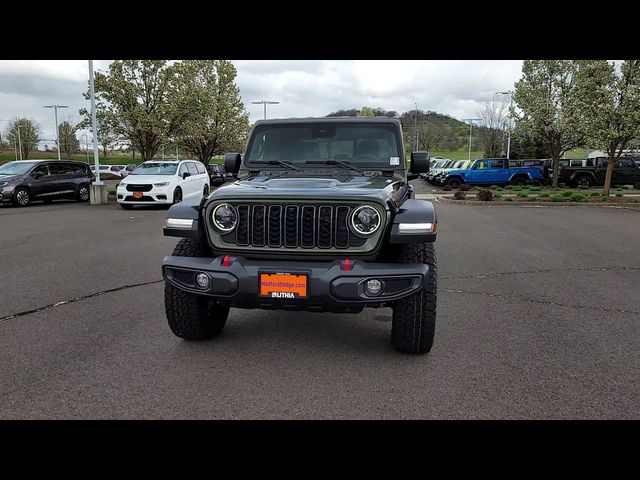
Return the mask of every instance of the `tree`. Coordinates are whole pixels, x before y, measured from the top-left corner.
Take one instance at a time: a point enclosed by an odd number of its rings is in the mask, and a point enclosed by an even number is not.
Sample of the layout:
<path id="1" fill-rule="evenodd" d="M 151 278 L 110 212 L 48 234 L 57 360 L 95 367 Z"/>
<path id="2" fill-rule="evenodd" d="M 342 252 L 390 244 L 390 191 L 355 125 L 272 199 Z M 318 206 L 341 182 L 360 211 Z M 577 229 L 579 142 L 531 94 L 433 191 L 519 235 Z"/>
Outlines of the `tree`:
<path id="1" fill-rule="evenodd" d="M 374 111 L 375 110 L 371 107 L 363 106 L 360 111 L 359 110 L 358 116 L 372 117 L 375 116 Z"/>
<path id="2" fill-rule="evenodd" d="M 22 159 L 28 159 L 30 151 L 36 148 L 40 140 L 41 128 L 39 123 L 31 119 L 25 118 L 16 118 L 10 120 L 5 132 L 5 136 L 6 140 L 10 145 L 21 146 Z"/>
<path id="3" fill-rule="evenodd" d="M 69 121 L 63 121 L 58 127 L 58 133 L 60 149 L 69 160 L 72 154 L 80 150 L 80 145 L 76 135 L 79 126 L 71 124 Z"/>
<path id="4" fill-rule="evenodd" d="M 503 101 L 495 100 L 483 102 L 475 114 L 480 119 L 479 126 L 484 128 L 479 128 L 479 134 L 485 154 L 485 158 L 496 158 L 502 155 L 503 146 L 504 128 L 508 110 L 506 105 Z"/>
<path id="5" fill-rule="evenodd" d="M 418 125 L 418 150 L 427 151 L 437 148 L 442 136 L 441 134 L 430 128 L 426 124 Z"/>
<path id="6" fill-rule="evenodd" d="M 176 65 L 169 66 L 166 60 L 118 60 L 110 63 L 108 73 L 96 72 L 95 79 L 95 88 L 97 100 L 101 103 L 103 113 L 101 125 L 113 129 L 114 133 L 130 142 L 135 149 L 140 152 L 143 161 L 153 158 L 161 145 L 179 129 L 190 113 L 175 101 L 179 86 L 176 81 Z"/>
<path id="7" fill-rule="evenodd" d="M 237 73 L 235 67 L 231 62 L 223 60 L 186 60 L 176 67 L 176 81 L 179 86 L 179 92 L 175 99 L 176 107 L 189 112 L 188 117 L 184 119 L 174 139 L 181 147 L 207 165 L 212 156 L 231 151 L 243 151 L 250 128 L 249 118 L 239 94 L 239 89 L 235 83 Z"/>
<path id="8" fill-rule="evenodd" d="M 575 77 L 577 62 L 566 60 L 524 60 L 522 70 L 523 76 L 515 85 L 514 101 L 521 112 L 517 117 L 515 107 L 510 113 L 516 117 L 516 130 L 520 132 L 528 132 L 541 139 L 553 162 L 553 186 L 558 187 L 558 174 L 559 160 L 567 151 L 579 146 L 584 142 L 576 102 Z"/>
<path id="9" fill-rule="evenodd" d="M 515 160 L 520 159 L 538 159 L 545 158 L 548 153 L 540 138 L 534 136 L 528 132 L 517 132 L 514 136 L 512 133 L 511 144 L 510 158 Z"/>
<path id="10" fill-rule="evenodd" d="M 613 169 L 619 161 L 623 151 L 640 135 L 640 60 L 625 60 L 617 72 L 614 64 L 604 60 L 578 61 L 579 66 L 576 77 L 576 88 L 578 92 L 578 107 L 581 114 L 584 131 L 589 145 L 607 152 L 608 160 L 603 195 L 609 195 Z"/>
<path id="11" fill-rule="evenodd" d="M 116 131 L 116 127 L 114 123 L 114 118 L 106 111 L 106 107 L 103 102 L 96 102 L 97 139 L 102 151 L 105 161 L 109 153 L 122 141 L 122 137 Z M 91 112 L 88 109 L 82 108 L 79 113 L 85 117 L 78 125 L 78 129 L 87 129 L 92 130 Z M 85 98 L 89 98 L 89 94 L 85 94 Z"/>

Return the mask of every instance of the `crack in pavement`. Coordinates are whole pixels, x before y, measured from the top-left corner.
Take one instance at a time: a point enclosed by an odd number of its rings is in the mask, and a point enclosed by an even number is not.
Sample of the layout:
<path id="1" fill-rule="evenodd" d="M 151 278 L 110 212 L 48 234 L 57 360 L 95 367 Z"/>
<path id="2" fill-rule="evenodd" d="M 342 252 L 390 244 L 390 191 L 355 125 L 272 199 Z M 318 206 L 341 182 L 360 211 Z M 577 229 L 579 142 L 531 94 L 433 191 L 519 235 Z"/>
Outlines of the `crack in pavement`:
<path id="1" fill-rule="evenodd" d="M 493 273 L 481 275 L 452 276 L 444 277 L 439 277 L 439 280 L 468 279 L 479 279 L 524 274 L 550 273 L 561 272 L 572 272 L 589 271 L 593 272 L 606 271 L 615 271 L 640 270 L 640 267 L 579 267 L 577 268 L 566 268 L 546 269 L 522 271 L 502 272 Z"/>
<path id="2" fill-rule="evenodd" d="M 149 285 L 159 283 L 165 281 L 161 279 L 157 280 L 134 284 L 126 285 L 105 290 L 67 300 L 62 301 L 33 309 L 16 313 L 2 317 L 0 317 L 0 322 L 35 313 L 76 302 L 99 296 L 105 294 L 136 287 Z"/>
<path id="3" fill-rule="evenodd" d="M 592 306 L 563 304 L 558 302 L 537 300 L 523 297 L 505 295 L 482 292 L 451 289 L 438 289 L 439 292 L 467 294 L 497 298 L 522 302 L 538 304 L 548 306 L 557 306 L 565 308 L 580 309 L 584 309 L 600 311 L 611 313 L 623 313 L 636 314 L 640 315 L 640 312 L 611 308 L 596 307 Z"/>

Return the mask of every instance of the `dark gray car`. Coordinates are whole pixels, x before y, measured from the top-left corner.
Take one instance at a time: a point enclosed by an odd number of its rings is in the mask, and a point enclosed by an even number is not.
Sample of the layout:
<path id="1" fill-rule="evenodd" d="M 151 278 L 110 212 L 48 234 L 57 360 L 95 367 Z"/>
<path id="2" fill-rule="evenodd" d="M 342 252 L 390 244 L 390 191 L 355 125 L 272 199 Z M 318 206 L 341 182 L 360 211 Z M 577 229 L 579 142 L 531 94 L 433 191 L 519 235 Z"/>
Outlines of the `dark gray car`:
<path id="1" fill-rule="evenodd" d="M 19 207 L 26 207 L 33 201 L 41 200 L 47 202 L 56 199 L 69 198 L 84 202 L 89 200 L 89 185 L 96 179 L 86 163 L 74 161 L 42 160 L 11 161 L 0 166 L 0 203 L 11 203 Z"/>

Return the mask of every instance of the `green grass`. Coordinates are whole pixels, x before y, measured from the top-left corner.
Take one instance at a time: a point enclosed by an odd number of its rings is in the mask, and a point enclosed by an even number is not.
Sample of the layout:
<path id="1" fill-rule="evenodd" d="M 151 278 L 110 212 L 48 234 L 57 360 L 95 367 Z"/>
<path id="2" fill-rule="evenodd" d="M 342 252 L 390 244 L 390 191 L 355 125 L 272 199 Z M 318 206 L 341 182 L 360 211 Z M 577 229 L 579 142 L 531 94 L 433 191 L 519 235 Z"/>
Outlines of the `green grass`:
<path id="1" fill-rule="evenodd" d="M 560 195 L 564 197 L 570 197 L 574 192 L 570 190 L 564 190 Z"/>
<path id="2" fill-rule="evenodd" d="M 542 187 L 540 186 L 531 186 L 527 189 L 529 189 L 529 191 L 542 191 Z"/>
<path id="3" fill-rule="evenodd" d="M 592 197 L 596 197 L 601 195 L 601 193 L 599 192 L 591 192 L 590 195 Z"/>
<path id="4" fill-rule="evenodd" d="M 564 195 L 556 194 L 554 194 L 550 196 L 550 200 L 553 202 L 560 202 L 566 199 L 562 196 Z"/>
<path id="5" fill-rule="evenodd" d="M 106 160 L 101 153 L 98 161 L 102 164 L 113 165 L 125 165 L 131 163 L 141 163 L 141 157 L 137 154 L 135 160 L 131 154 L 112 153 L 108 155 Z M 28 159 L 57 159 L 57 151 L 49 152 L 31 151 Z M 15 160 L 15 150 L 0 150 L 0 164 Z M 69 158 L 63 155 L 60 157 L 64 160 L 69 159 L 78 161 L 87 162 L 87 157 L 85 153 L 74 154 Z M 211 158 L 210 164 L 223 164 L 225 159 L 221 156 Z M 167 155 L 165 155 L 165 160 L 176 160 L 175 155 Z M 93 164 L 95 159 L 90 151 L 88 163 Z M 188 158 L 181 154 L 180 159 Z M 160 158 L 160 155 L 156 155 L 156 158 Z"/>
<path id="6" fill-rule="evenodd" d="M 550 196 L 550 193 L 548 192 L 541 192 L 539 195 L 539 197 L 544 198 L 546 198 Z"/>
<path id="7" fill-rule="evenodd" d="M 528 192 L 524 191 L 521 191 L 517 193 L 517 197 L 526 198 L 528 198 L 529 195 Z"/>
<path id="8" fill-rule="evenodd" d="M 575 192 L 569 197 L 571 201 L 579 202 L 583 202 L 587 200 L 587 196 L 584 194 L 576 192 Z"/>

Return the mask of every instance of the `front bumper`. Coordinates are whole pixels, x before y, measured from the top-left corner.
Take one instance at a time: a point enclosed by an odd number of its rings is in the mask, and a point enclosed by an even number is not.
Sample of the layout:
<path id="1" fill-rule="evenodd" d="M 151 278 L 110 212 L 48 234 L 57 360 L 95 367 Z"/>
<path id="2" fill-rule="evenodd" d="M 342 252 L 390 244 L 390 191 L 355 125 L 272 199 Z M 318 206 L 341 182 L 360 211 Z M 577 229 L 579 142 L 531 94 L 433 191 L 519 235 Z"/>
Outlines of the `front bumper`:
<path id="1" fill-rule="evenodd" d="M 13 198 L 14 188 L 15 187 L 8 187 L 4 186 L 6 187 L 0 187 L 0 203 L 11 202 Z"/>
<path id="2" fill-rule="evenodd" d="M 343 262 L 339 259 L 328 262 L 292 262 L 253 260 L 242 257 L 229 257 L 230 265 L 223 266 L 223 257 L 211 258 L 168 256 L 163 259 L 163 277 L 168 283 L 181 290 L 217 298 L 225 303 L 241 308 L 263 308 L 320 311 L 357 312 L 366 306 L 381 306 L 408 296 L 421 289 L 427 280 L 429 270 L 426 264 L 405 264 L 373 263 L 353 259 L 350 270 L 343 270 Z M 259 274 L 281 272 L 307 275 L 307 298 L 284 299 L 259 296 Z M 385 286 L 376 297 L 365 294 L 364 283 L 370 279 L 379 279 Z M 194 281 L 197 273 L 206 273 L 210 278 L 209 287 L 205 289 L 199 288 Z"/>
<path id="3" fill-rule="evenodd" d="M 173 193 L 169 187 L 153 187 L 150 191 L 144 192 L 140 192 L 143 196 L 139 199 L 133 197 L 135 192 L 128 191 L 124 188 L 118 187 L 116 191 L 118 203 L 137 205 L 152 204 L 173 204 Z"/>

